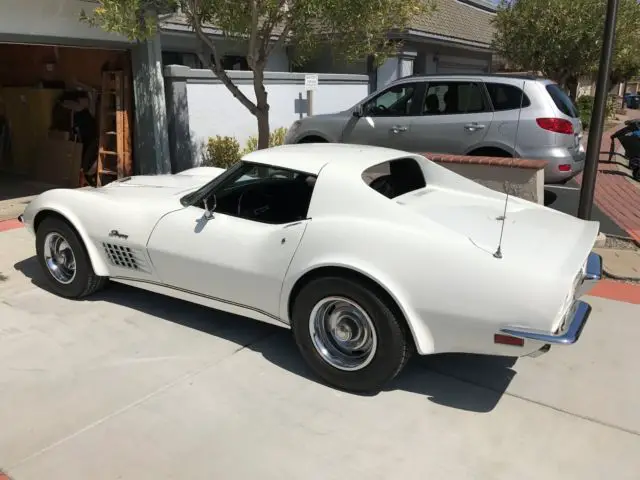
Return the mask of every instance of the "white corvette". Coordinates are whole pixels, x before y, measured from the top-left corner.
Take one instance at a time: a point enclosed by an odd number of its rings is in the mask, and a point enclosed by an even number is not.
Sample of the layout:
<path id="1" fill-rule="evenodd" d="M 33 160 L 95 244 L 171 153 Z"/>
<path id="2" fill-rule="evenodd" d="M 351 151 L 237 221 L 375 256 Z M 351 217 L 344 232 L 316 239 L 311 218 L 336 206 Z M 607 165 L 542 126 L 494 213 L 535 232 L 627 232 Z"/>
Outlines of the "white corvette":
<path id="1" fill-rule="evenodd" d="M 303 357 L 327 384 L 350 391 L 376 391 L 400 372 L 414 350 L 423 355 L 445 352 L 463 352 L 512 356 L 539 355 L 554 345 L 576 342 L 592 309 L 579 299 L 601 278 L 601 258 L 591 251 L 598 233 L 599 223 L 580 220 L 533 203 L 485 188 L 418 155 L 384 148 L 334 144 L 303 144 L 278 147 L 252 153 L 227 170 L 203 167 L 172 175 L 129 177 L 100 188 L 58 189 L 45 192 L 29 203 L 21 219 L 36 238 L 37 256 L 54 292 L 65 297 L 80 298 L 95 292 L 111 280 L 260 320 L 290 326 Z"/>

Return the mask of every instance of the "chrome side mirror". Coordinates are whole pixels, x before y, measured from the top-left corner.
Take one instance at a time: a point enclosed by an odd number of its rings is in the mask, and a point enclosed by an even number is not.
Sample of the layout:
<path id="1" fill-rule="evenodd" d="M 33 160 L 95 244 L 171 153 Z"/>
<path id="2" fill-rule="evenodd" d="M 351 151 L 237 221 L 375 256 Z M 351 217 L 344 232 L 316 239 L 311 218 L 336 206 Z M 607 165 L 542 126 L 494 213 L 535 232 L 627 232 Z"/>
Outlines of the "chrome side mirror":
<path id="1" fill-rule="evenodd" d="M 215 210 L 217 203 L 215 194 L 213 194 L 211 198 L 213 201 L 211 208 L 209 207 L 208 202 L 206 198 L 203 200 L 204 206 L 204 211 L 205 209 L 203 216 L 205 220 L 209 220 L 213 217 L 213 213 Z"/>

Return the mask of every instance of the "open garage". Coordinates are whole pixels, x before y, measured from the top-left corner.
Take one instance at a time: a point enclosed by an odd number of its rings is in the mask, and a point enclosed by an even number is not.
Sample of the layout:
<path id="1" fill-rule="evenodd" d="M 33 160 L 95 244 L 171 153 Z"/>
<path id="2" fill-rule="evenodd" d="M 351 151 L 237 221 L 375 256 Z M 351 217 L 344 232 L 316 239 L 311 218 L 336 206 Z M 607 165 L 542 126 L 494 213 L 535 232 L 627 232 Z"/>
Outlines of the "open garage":
<path id="1" fill-rule="evenodd" d="M 79 187 L 85 182 L 81 170 L 90 184 L 105 183 L 117 177 L 131 173 L 131 131 L 132 95 L 129 53 L 125 50 L 112 50 L 46 45 L 0 44 L 0 165 L 4 181 L 13 189 L 34 181 L 47 185 L 67 187 Z"/>

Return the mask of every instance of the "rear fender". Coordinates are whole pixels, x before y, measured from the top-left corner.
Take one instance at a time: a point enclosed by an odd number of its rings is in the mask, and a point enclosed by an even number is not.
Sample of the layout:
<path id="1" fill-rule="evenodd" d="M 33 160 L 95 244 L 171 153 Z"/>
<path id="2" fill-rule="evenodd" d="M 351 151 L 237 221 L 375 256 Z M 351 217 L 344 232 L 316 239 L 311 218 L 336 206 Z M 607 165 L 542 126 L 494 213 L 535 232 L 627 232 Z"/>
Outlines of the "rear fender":
<path id="1" fill-rule="evenodd" d="M 321 268 L 330 267 L 339 268 L 353 271 L 370 279 L 387 292 L 401 310 L 410 330 L 419 354 L 424 355 L 434 352 L 434 339 L 427 325 L 421 321 L 408 300 L 408 296 L 397 283 L 370 264 L 352 259 L 326 258 L 308 265 L 295 273 L 290 272 L 283 285 L 280 307 L 280 318 L 288 324 L 292 323 L 289 314 L 290 298 L 296 284 L 306 276 Z"/>

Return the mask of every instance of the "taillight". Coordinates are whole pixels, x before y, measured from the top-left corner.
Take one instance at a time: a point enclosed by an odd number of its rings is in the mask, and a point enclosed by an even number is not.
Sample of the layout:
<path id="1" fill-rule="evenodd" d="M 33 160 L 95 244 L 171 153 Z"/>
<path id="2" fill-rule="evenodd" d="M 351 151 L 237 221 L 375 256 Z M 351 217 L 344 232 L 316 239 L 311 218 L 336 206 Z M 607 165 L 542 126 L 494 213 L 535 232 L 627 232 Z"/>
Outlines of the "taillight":
<path id="1" fill-rule="evenodd" d="M 564 172 L 569 172 L 573 169 L 572 168 L 570 164 L 562 164 L 558 166 L 559 171 Z"/>
<path id="2" fill-rule="evenodd" d="M 544 129 L 555 133 L 571 135 L 574 133 L 573 124 L 569 121 L 565 119 L 557 118 L 537 118 L 536 121 L 539 126 Z"/>
<path id="3" fill-rule="evenodd" d="M 524 339 L 508 335 L 500 334 L 494 334 L 494 343 L 499 344 L 517 346 L 524 346 Z"/>

